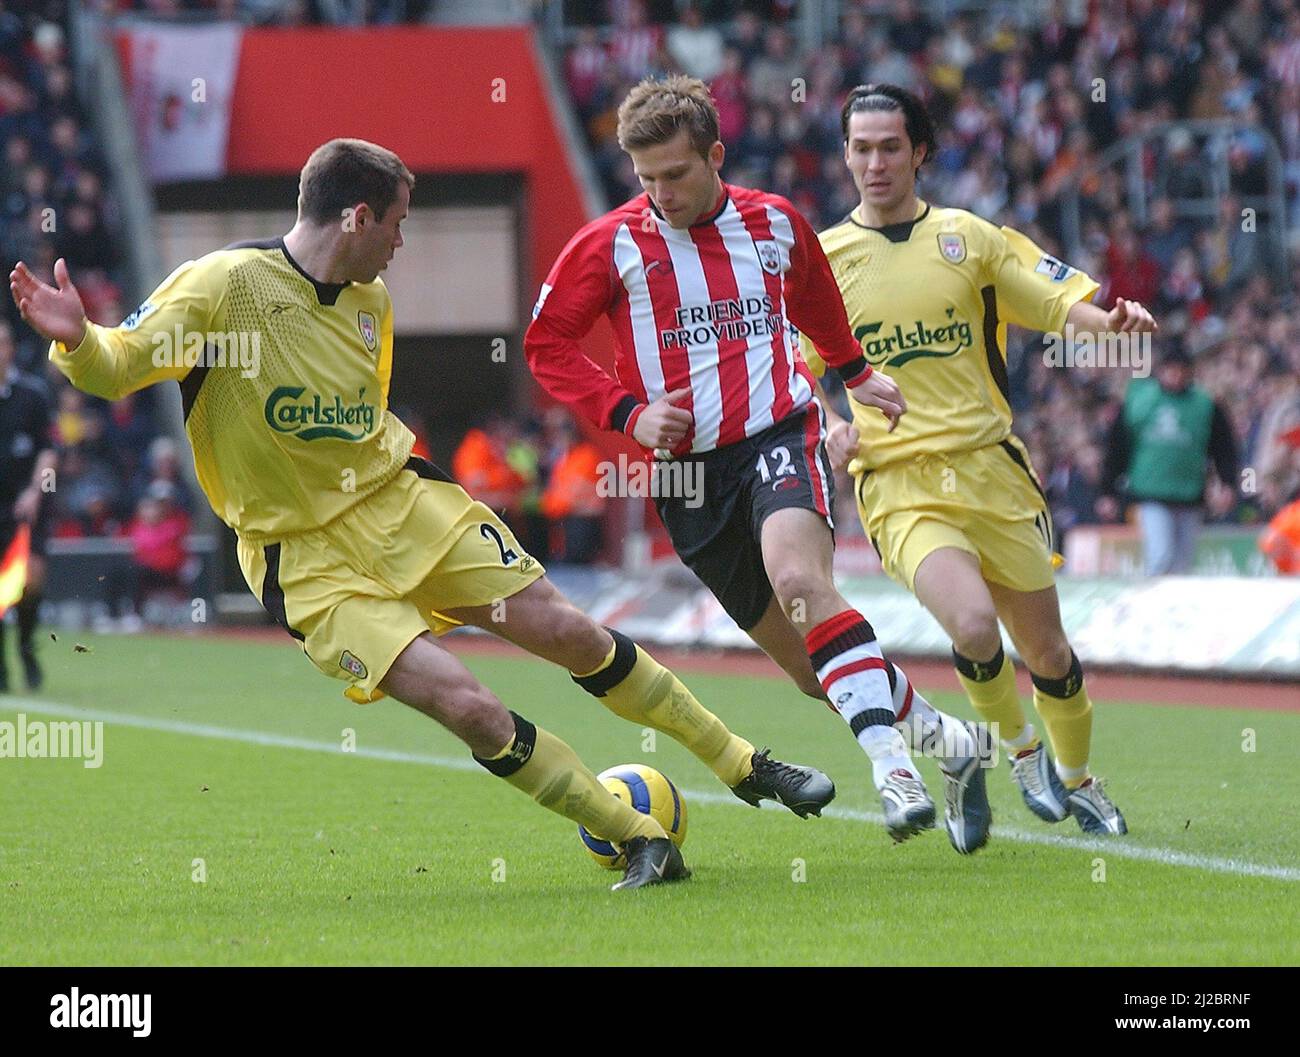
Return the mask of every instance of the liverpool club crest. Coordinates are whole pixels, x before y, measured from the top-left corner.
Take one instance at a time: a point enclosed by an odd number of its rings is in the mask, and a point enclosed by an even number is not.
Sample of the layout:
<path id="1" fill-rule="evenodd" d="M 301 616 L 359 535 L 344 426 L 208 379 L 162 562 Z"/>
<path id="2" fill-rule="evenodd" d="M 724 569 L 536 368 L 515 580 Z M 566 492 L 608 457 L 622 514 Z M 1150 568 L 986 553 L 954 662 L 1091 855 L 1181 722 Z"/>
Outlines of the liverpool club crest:
<path id="1" fill-rule="evenodd" d="M 957 233 L 940 233 L 937 237 L 940 250 L 944 259 L 953 264 L 960 264 L 965 260 L 967 251 L 964 236 Z"/>
<path id="2" fill-rule="evenodd" d="M 368 351 L 374 352 L 377 346 L 376 331 L 376 321 L 374 315 L 368 312 L 360 311 L 358 315 L 359 330 Z"/>

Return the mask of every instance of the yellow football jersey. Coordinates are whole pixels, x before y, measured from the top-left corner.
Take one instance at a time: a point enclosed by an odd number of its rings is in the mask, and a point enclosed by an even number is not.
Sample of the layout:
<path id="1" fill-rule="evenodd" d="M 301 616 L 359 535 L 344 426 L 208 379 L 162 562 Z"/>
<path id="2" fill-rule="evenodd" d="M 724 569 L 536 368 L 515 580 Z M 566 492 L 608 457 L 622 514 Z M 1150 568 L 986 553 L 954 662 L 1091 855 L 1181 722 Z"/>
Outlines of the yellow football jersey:
<path id="1" fill-rule="evenodd" d="M 180 383 L 186 431 L 194 452 L 197 478 L 217 515 L 246 540 L 273 539 L 323 526 L 392 479 L 408 460 L 414 437 L 386 407 L 392 366 L 392 304 L 383 282 L 328 284 L 311 279 L 290 256 L 281 238 L 229 247 L 181 265 L 117 328 L 88 324 L 85 340 L 73 351 L 53 342 L 49 358 L 79 388 L 110 401 L 165 379 Z"/>
<path id="2" fill-rule="evenodd" d="M 851 326 L 872 366 L 882 370 L 899 385 L 909 408 L 892 435 L 882 414 L 851 399 L 854 421 L 863 442 L 849 469 L 854 474 L 923 454 L 969 450 L 1000 442 L 1011 430 L 1005 343 L 1007 322 L 1046 332 L 1060 332 L 1072 305 L 1095 295 L 1097 282 L 1046 253 L 1019 232 L 996 226 L 964 210 L 933 207 L 919 201 L 916 220 L 876 229 L 861 224 L 860 209 L 819 235 L 841 291 Z M 803 354 L 818 377 L 825 369 L 811 343 L 802 338 Z"/>

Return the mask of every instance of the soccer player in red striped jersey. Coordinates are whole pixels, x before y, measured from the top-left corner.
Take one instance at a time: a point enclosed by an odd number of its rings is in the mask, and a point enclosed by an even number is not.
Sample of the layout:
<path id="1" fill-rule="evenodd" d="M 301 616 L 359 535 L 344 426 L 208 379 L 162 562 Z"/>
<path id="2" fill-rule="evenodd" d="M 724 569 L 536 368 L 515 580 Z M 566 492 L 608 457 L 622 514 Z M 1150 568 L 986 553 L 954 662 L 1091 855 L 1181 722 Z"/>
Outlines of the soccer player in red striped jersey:
<path id="1" fill-rule="evenodd" d="M 703 496 L 659 495 L 654 501 L 677 551 L 742 629 L 784 669 L 805 693 L 832 704 L 869 756 L 891 834 L 899 841 L 934 824 L 935 811 L 895 725 L 914 699 L 904 676 L 883 658 L 872 627 L 837 591 L 832 578 L 832 476 L 825 449 L 826 421 L 791 326 L 806 334 L 860 403 L 879 409 L 894 425 L 906 408 L 895 383 L 869 366 L 849 328 L 837 284 L 814 231 L 786 199 L 725 184 L 719 176 L 725 156 L 714 105 L 703 81 L 679 76 L 637 84 L 619 108 L 619 143 L 631 158 L 645 192 L 580 229 L 547 274 L 524 342 L 530 367 L 542 386 L 597 428 L 622 431 L 661 461 L 698 461 Z M 602 315 L 610 320 L 617 344 L 614 377 L 583 355 L 578 343 Z M 968 728 L 950 719 L 963 759 L 976 751 Z"/>

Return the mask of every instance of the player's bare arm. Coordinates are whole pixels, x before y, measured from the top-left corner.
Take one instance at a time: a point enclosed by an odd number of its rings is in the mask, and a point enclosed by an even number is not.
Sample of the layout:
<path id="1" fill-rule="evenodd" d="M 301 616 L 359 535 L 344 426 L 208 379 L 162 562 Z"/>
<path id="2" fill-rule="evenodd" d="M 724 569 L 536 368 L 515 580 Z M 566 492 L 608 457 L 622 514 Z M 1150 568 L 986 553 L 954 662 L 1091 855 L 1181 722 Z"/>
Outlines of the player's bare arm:
<path id="1" fill-rule="evenodd" d="M 1136 301 L 1119 298 L 1109 312 L 1085 301 L 1076 302 L 1069 310 L 1066 321 L 1078 331 L 1101 333 L 1133 333 L 1154 332 L 1160 328 L 1149 310 Z"/>
<path id="2" fill-rule="evenodd" d="M 818 381 L 815 385 L 815 393 L 825 412 L 827 424 L 826 446 L 834 469 L 844 468 L 857 454 L 861 443 L 860 433 L 851 421 L 843 418 L 836 412 L 821 385 Z M 888 392 L 890 388 L 897 394 L 897 413 L 891 414 L 880 404 L 862 399 L 865 382 L 851 391 L 854 397 L 863 403 L 869 403 L 880 408 L 890 420 L 889 432 L 896 428 L 900 415 L 906 412 L 906 402 L 896 384 L 886 376 L 875 370 L 867 381 L 878 379 L 881 392 Z"/>
<path id="3" fill-rule="evenodd" d="M 11 294 L 24 320 L 46 339 L 58 341 L 70 349 L 76 348 L 85 337 L 86 317 L 81 297 L 69 276 L 66 261 L 61 257 L 54 264 L 54 276 L 57 288 L 38 279 L 23 261 L 19 261 L 9 275 Z"/>
<path id="4" fill-rule="evenodd" d="M 845 419 L 838 414 L 818 380 L 814 384 L 814 392 L 823 409 L 827 425 L 826 445 L 828 454 L 835 469 L 840 469 L 848 465 L 858 452 L 861 441 L 860 434 L 851 421 Z"/>

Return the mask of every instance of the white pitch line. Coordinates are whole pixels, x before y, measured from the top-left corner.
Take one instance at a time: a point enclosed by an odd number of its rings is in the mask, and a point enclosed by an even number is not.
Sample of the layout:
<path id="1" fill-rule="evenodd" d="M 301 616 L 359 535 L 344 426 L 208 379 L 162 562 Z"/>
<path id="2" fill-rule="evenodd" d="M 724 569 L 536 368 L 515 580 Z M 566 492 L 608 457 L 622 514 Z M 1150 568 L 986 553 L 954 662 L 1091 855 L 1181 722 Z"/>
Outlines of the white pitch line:
<path id="1" fill-rule="evenodd" d="M 83 708 L 44 700 L 10 697 L 0 698 L 7 710 L 20 710 L 197 737 L 428 766 L 475 773 L 482 769 L 468 757 L 448 757 L 392 749 L 359 747 L 344 753 L 338 743 L 109 711 Z M 1300 868 L 1257 863 L 1244 860 L 1193 854 L 1165 848 L 1153 848 L 1122 841 L 1031 832 L 1011 827 L 995 826 L 992 834 L 1001 839 L 1062 849 L 1099 852 L 1115 857 L 1228 874 L 1300 882 Z M 825 817 L 882 825 L 884 816 L 873 812 L 831 807 L 822 812 Z M 728 794 L 681 788 L 681 792 L 692 801 L 746 808 L 743 803 Z M 765 809 L 782 810 L 774 804 L 764 803 Z"/>

